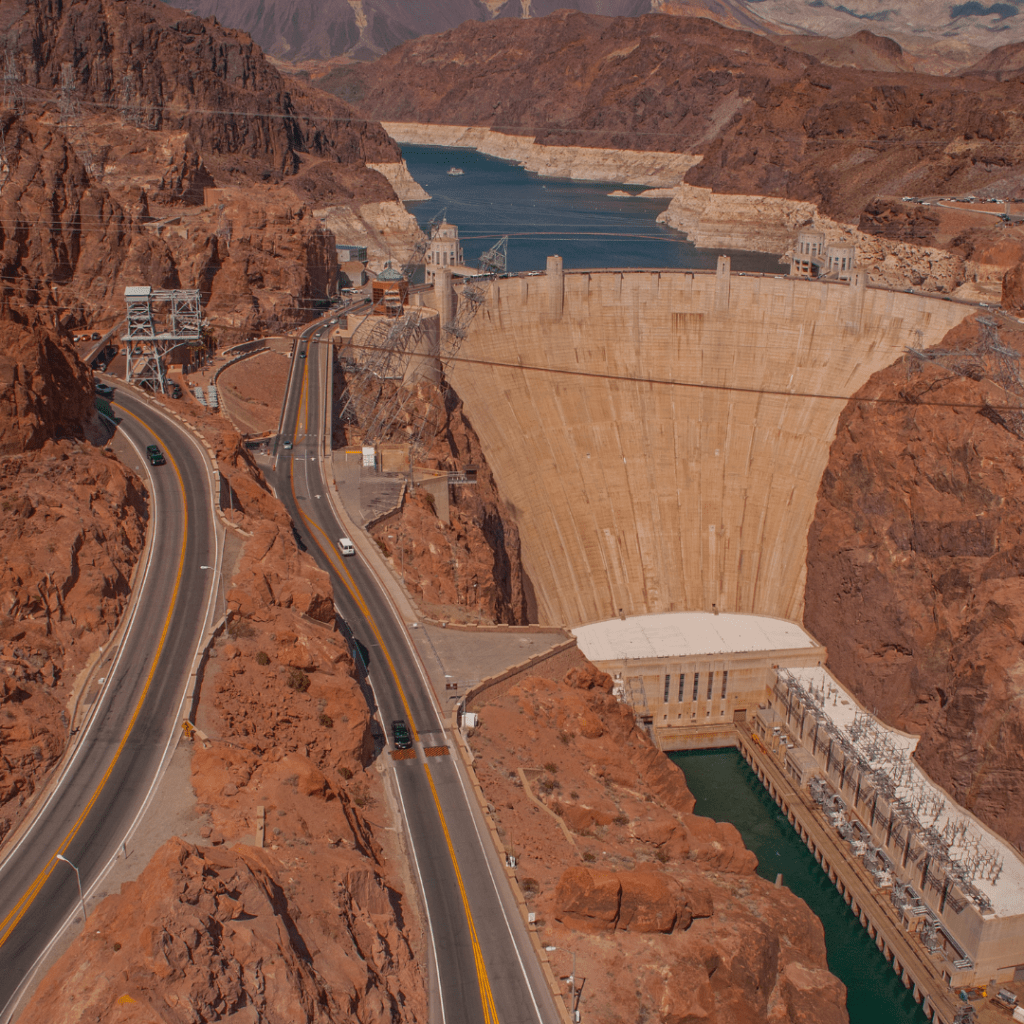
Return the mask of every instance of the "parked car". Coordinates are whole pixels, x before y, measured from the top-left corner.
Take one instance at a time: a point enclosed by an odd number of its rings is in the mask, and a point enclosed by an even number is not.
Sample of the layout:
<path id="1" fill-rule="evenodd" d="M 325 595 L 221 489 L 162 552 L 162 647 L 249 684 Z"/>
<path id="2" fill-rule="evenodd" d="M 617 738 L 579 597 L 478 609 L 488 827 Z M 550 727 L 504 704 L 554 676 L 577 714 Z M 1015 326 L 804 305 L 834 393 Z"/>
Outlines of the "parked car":
<path id="1" fill-rule="evenodd" d="M 392 722 L 392 733 L 395 749 L 401 750 L 412 748 L 412 740 L 409 728 L 404 720 L 396 720 Z"/>
<path id="2" fill-rule="evenodd" d="M 91 335 L 91 341 L 99 341 L 101 337 L 100 332 L 93 332 Z"/>
<path id="3" fill-rule="evenodd" d="M 165 464 L 165 458 L 160 448 L 156 445 L 149 445 L 146 450 L 147 456 L 152 466 L 156 466 Z"/>

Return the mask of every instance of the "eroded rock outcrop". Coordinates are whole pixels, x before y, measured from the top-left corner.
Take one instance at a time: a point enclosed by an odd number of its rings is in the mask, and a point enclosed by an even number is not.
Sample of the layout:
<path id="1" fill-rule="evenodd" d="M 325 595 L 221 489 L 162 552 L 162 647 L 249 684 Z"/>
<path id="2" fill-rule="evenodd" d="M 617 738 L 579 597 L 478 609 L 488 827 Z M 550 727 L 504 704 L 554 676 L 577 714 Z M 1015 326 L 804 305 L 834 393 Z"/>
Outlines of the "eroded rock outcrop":
<path id="1" fill-rule="evenodd" d="M 572 670 L 561 683 L 532 676 L 478 708 L 480 722 L 471 739 L 477 773 L 506 847 L 518 857 L 517 877 L 549 949 L 556 975 L 568 976 L 573 964 L 568 948 L 577 952 L 578 976 L 604 980 L 600 1000 L 588 1001 L 588 1015 L 601 1022 L 653 1018 L 672 1022 L 807 1021 L 846 1022 L 844 987 L 827 969 L 821 924 L 801 900 L 755 874 L 756 860 L 731 825 L 696 816 L 683 773 L 636 728 L 634 714 L 611 695 L 611 677 L 590 668 Z"/>
<path id="2" fill-rule="evenodd" d="M 998 363 L 983 354 L 988 328 L 972 320 L 949 332 L 942 345 L 954 354 L 936 362 L 909 360 L 875 374 L 851 401 L 841 416 L 808 540 L 805 624 L 829 649 L 829 668 L 870 708 L 891 725 L 922 736 L 915 755 L 928 774 L 968 809 L 1013 843 L 1024 849 L 1024 826 L 1014 812 L 1024 798 L 1024 692 L 1020 677 L 1020 638 L 1024 633 L 1024 501 L 1021 420 L 1016 398 L 995 382 Z M 1000 342 L 1024 351 L 1024 333 L 1013 321 L 999 320 Z"/>
<path id="3" fill-rule="evenodd" d="M 284 79 L 247 36 L 148 0 L 89 0 L 71 5 L 27 4 L 12 13 L 7 32 L 17 74 L 29 77 L 26 88 L 56 96 L 63 67 L 68 65 L 83 112 L 80 122 L 61 126 L 31 106 L 29 113 L 3 115 L 9 176 L 0 197 L 2 270 L 8 290 L 32 302 L 54 302 L 63 325 L 114 321 L 122 314 L 124 285 L 146 283 L 156 287 L 198 287 L 220 334 L 300 322 L 333 286 L 337 268 L 333 238 L 323 221 L 333 209 L 365 211 L 398 201 L 385 176 L 366 167 L 400 163 L 399 150 L 376 123 L 352 118 L 350 109 L 327 95 Z M 18 54 L 33 52 L 31 68 Z"/>

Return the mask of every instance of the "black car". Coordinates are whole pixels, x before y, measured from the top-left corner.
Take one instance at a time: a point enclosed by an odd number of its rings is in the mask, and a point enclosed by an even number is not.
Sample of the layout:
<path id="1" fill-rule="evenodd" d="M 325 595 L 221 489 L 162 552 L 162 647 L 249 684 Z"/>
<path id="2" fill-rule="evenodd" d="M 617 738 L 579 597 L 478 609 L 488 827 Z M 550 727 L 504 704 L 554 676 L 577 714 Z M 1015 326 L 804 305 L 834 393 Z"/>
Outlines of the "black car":
<path id="1" fill-rule="evenodd" d="M 412 741 L 411 734 L 407 725 L 404 720 L 396 720 L 392 722 L 392 733 L 395 748 L 399 750 L 408 749 L 412 747 Z"/>
<path id="2" fill-rule="evenodd" d="M 165 464 L 165 458 L 160 448 L 156 445 L 148 445 L 146 451 L 147 456 L 152 466 L 156 466 Z"/>
<path id="3" fill-rule="evenodd" d="M 94 384 L 95 393 L 106 398 L 112 397 L 114 393 L 114 389 L 110 386 L 103 382 L 99 381 Z"/>
<path id="4" fill-rule="evenodd" d="M 174 384 L 171 392 L 172 398 L 177 399 L 182 399 L 182 390 L 179 384 Z"/>

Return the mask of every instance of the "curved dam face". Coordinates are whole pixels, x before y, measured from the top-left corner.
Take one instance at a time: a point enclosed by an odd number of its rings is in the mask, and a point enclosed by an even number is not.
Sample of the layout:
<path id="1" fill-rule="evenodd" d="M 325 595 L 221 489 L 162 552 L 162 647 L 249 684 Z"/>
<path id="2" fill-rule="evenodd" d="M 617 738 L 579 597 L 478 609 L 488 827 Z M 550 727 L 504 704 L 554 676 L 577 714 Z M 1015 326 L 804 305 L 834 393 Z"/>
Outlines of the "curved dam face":
<path id="1" fill-rule="evenodd" d="M 533 586 L 539 622 L 576 625 L 617 616 L 676 611 L 746 612 L 802 620 L 807 535 L 837 422 L 846 401 L 873 373 L 897 360 L 907 346 L 926 349 L 974 309 L 938 298 L 820 281 L 685 271 L 561 272 L 560 261 L 550 260 L 547 275 L 493 281 L 450 373 L 504 497 L 513 508 L 520 530 L 524 565 Z"/>

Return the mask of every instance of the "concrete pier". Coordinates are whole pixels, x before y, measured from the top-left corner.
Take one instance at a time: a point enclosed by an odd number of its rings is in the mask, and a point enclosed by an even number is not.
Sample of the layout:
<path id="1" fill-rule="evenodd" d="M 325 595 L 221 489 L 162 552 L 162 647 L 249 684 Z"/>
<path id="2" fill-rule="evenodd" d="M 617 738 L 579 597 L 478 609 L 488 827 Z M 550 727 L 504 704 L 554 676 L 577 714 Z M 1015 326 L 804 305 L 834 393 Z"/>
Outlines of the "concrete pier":
<path id="1" fill-rule="evenodd" d="M 822 819 L 817 807 L 807 794 L 794 786 L 775 757 L 753 739 L 749 727 L 740 723 L 737 728 L 739 750 L 754 772 L 849 905 L 905 986 L 913 991 L 914 1000 L 921 1004 L 927 1017 L 942 1024 L 951 1024 L 958 1004 L 954 994 L 925 949 L 903 927 L 884 891 L 879 889 L 861 863 L 850 855 L 840 837 Z"/>

